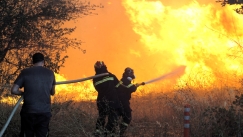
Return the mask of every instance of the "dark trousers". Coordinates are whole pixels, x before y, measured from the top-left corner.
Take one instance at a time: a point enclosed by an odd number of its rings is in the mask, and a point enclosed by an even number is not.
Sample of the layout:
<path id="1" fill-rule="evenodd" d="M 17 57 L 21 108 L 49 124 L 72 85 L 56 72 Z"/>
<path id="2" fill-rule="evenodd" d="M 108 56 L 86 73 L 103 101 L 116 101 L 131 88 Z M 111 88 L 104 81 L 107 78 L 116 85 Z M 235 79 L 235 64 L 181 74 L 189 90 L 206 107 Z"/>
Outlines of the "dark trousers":
<path id="1" fill-rule="evenodd" d="M 132 119 L 132 111 L 130 107 L 129 103 L 124 103 L 120 106 L 122 106 L 119 110 L 119 117 L 123 118 L 122 119 L 120 125 L 119 124 L 120 130 L 120 135 L 122 136 L 125 132 L 125 131 L 130 123 Z"/>
<path id="2" fill-rule="evenodd" d="M 132 119 L 132 109 L 131 109 L 129 101 L 121 101 L 120 104 L 121 107 L 119 109 L 119 117 L 121 117 L 123 122 L 127 123 L 125 124 L 130 124 L 130 123 Z"/>
<path id="3" fill-rule="evenodd" d="M 111 133 L 114 133 L 117 125 L 118 116 L 117 114 L 117 110 L 109 105 L 109 103 L 105 102 L 98 102 L 97 105 L 99 113 L 99 114 L 96 124 L 96 129 L 101 130 L 105 129 L 107 131 Z M 105 120 L 108 115 L 108 119 L 107 124 L 105 121 Z M 106 123 L 106 125 L 104 124 Z"/>
<path id="4" fill-rule="evenodd" d="M 49 128 L 49 124 L 51 116 L 51 114 L 50 112 L 46 113 L 26 113 L 22 112 L 20 113 L 21 117 L 21 128 L 20 137 L 46 137 L 48 136 Z"/>

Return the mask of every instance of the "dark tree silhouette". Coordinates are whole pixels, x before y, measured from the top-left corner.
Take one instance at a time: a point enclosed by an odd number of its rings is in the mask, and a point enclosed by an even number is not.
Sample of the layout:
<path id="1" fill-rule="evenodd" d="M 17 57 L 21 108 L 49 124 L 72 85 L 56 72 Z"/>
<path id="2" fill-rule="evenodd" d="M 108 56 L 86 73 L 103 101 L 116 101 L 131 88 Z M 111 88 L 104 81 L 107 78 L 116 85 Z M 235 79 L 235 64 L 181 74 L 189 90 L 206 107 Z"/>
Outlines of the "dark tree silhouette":
<path id="1" fill-rule="evenodd" d="M 79 0 L 0 0 L 0 76 L 1 88 L 3 84 L 11 84 L 20 70 L 31 65 L 31 57 L 34 52 L 41 52 L 46 55 L 46 66 L 56 72 L 62 67 L 65 60 L 68 56 L 61 54 L 71 47 L 79 50 L 82 52 L 86 52 L 80 47 L 81 43 L 81 40 L 73 39 L 67 36 L 75 31 L 75 26 L 71 28 L 64 27 L 64 23 L 86 16 L 96 14 L 91 12 L 98 8 L 102 8 L 102 5 L 94 5 L 87 1 L 83 2 Z M 5 90 L 1 89 L 0 94 Z"/>
<path id="2" fill-rule="evenodd" d="M 243 5 L 243 0 L 218 0 L 215 2 L 220 2 L 222 6 L 225 6 L 227 4 L 232 5 L 236 5 L 234 4 L 239 5 L 239 7 L 235 9 L 234 9 L 237 13 L 242 14 L 243 14 L 243 7 L 242 3 Z"/>

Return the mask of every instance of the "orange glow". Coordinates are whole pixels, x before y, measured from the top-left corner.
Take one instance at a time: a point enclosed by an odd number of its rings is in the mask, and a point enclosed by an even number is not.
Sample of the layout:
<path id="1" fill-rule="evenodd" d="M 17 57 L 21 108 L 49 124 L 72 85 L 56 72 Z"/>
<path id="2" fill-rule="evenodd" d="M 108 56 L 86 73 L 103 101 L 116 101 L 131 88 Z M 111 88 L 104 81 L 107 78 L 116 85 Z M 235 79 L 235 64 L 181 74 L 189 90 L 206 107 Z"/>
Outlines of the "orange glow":
<path id="1" fill-rule="evenodd" d="M 96 99 L 97 93 L 94 88 L 91 80 L 88 80 L 84 82 L 81 82 L 69 84 L 56 85 L 56 95 L 55 97 L 57 101 L 61 101 L 61 102 L 69 100 L 78 101 L 92 101 Z M 67 80 L 63 75 L 55 74 L 56 80 L 57 82 L 61 81 L 65 81 Z"/>
<path id="2" fill-rule="evenodd" d="M 181 77 L 174 80 L 172 85 L 177 84 L 181 86 L 203 87 L 205 88 L 225 85 L 236 86 L 240 86 L 239 79 L 241 79 L 243 73 L 241 70 L 243 67 L 241 45 L 243 23 L 243 15 L 239 15 L 233 10 L 234 6 L 229 6 L 221 7 L 220 3 L 214 1 L 208 0 L 191 1 L 187 0 L 178 1 L 152 0 L 125 0 L 121 1 L 113 0 L 95 0 L 91 2 L 104 4 L 104 8 L 97 10 L 98 15 L 84 17 L 76 22 L 67 24 L 67 26 L 77 26 L 77 31 L 71 36 L 83 40 L 84 43 L 80 46 L 87 51 L 84 55 L 81 51 L 73 49 L 68 50 L 69 59 L 65 62 L 65 67 L 61 69 L 61 74 L 65 75 L 67 79 L 77 79 L 85 75 L 94 75 L 94 71 L 93 64 L 98 60 L 103 60 L 107 66 L 109 71 L 113 73 L 120 79 L 125 68 L 130 67 L 134 69 L 136 77 L 135 84 L 152 79 L 169 72 L 177 67 L 182 65 L 186 66 L 185 74 Z M 164 81 L 151 84 L 152 85 L 163 85 Z M 89 88 L 93 90 L 92 83 Z"/>

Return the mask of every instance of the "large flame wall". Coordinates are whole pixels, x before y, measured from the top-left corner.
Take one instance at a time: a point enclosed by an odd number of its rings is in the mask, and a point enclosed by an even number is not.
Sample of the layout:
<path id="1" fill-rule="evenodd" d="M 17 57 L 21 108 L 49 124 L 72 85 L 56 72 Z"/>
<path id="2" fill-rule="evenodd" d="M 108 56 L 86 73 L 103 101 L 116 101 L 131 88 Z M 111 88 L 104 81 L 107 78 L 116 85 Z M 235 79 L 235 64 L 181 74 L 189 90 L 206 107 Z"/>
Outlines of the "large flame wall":
<path id="1" fill-rule="evenodd" d="M 221 7 L 220 3 L 213 1 L 188 1 L 184 1 L 128 0 L 119 1 L 115 0 L 95 0 L 94 3 L 102 3 L 105 7 L 96 11 L 97 15 L 86 16 L 75 23 L 66 24 L 72 26 L 77 26 L 77 30 L 72 37 L 76 37 L 84 42 L 81 47 L 87 51 L 86 54 L 70 48 L 68 52 L 69 58 L 65 64 L 65 68 L 61 68 L 61 73 L 68 79 L 74 79 L 94 74 L 93 64 L 98 60 L 103 60 L 107 65 L 108 69 L 120 78 L 125 67 L 130 67 L 134 68 L 137 82 L 146 81 L 168 72 L 179 66 L 186 65 L 186 71 L 182 78 L 183 81 L 188 81 L 195 86 L 199 84 L 207 86 L 217 83 L 237 84 L 242 75 L 242 52 L 241 47 L 243 15 L 240 15 L 233 11 L 233 6 L 229 6 Z"/>

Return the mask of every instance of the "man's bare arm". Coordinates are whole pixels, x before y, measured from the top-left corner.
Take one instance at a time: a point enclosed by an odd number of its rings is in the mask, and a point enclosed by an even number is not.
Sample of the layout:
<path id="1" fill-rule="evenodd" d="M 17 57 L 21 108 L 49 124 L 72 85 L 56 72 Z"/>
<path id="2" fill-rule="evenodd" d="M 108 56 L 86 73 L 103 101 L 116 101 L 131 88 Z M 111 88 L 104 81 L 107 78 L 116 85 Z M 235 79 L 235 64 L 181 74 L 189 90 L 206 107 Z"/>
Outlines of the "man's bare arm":
<path id="1" fill-rule="evenodd" d="M 20 90 L 19 89 L 19 85 L 15 84 L 14 84 L 11 89 L 11 94 L 18 95 L 22 95 L 24 93 Z"/>

